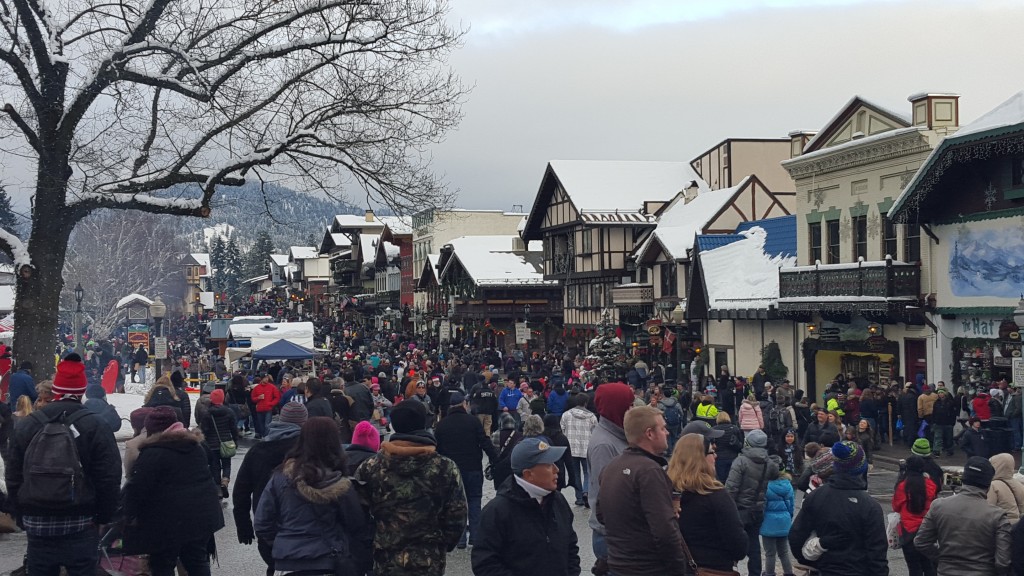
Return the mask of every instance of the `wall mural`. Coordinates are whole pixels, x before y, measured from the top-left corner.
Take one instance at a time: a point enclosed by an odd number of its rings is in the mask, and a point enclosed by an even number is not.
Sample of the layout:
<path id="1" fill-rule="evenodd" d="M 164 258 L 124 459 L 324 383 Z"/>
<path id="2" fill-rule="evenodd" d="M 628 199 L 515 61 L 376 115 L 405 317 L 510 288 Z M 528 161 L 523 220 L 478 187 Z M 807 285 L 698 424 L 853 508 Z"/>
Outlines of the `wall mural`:
<path id="1" fill-rule="evenodd" d="M 981 296 L 1018 299 L 1024 287 L 1024 227 L 1008 226 L 995 229 L 972 229 L 962 225 L 958 228 L 954 245 L 950 251 L 949 270 L 950 285 L 953 295 L 962 297 Z"/>

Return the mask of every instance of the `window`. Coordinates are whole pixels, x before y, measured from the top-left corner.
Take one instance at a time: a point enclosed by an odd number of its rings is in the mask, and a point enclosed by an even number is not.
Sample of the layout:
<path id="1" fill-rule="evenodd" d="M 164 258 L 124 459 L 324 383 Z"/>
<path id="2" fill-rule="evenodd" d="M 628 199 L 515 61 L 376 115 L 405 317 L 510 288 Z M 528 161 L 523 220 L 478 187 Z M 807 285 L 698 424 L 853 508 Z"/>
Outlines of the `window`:
<path id="1" fill-rule="evenodd" d="M 648 276 L 648 268 L 645 266 L 641 266 L 639 270 L 639 283 L 649 283 Z"/>
<path id="2" fill-rule="evenodd" d="M 813 265 L 814 264 L 822 259 L 822 230 L 820 221 L 808 225 L 810 252 L 810 257 L 809 264 Z"/>
<path id="3" fill-rule="evenodd" d="M 660 266 L 661 286 L 661 297 L 672 296 L 676 296 L 678 292 L 677 273 L 677 266 L 675 262 L 669 262 Z"/>
<path id="4" fill-rule="evenodd" d="M 840 223 L 838 219 L 836 220 L 829 220 L 826 222 L 827 234 L 827 243 L 828 243 L 826 263 L 829 264 L 840 263 L 840 257 L 839 251 L 840 247 Z"/>
<path id="5" fill-rule="evenodd" d="M 583 307 L 584 308 L 589 306 L 589 285 L 579 285 L 578 288 L 579 294 L 578 303 L 579 307 Z"/>
<path id="6" fill-rule="evenodd" d="M 592 287 L 592 297 L 591 301 L 593 307 L 603 307 L 602 289 L 602 285 L 598 284 L 594 284 Z"/>
<path id="7" fill-rule="evenodd" d="M 592 253 L 592 231 L 588 229 L 584 229 L 581 233 L 582 239 L 582 254 L 588 254 Z"/>
<path id="8" fill-rule="evenodd" d="M 576 293 L 576 286 L 572 286 L 565 290 L 567 300 L 566 305 L 568 307 L 575 307 L 577 302 Z"/>
<path id="9" fill-rule="evenodd" d="M 853 249 L 853 261 L 855 262 L 862 258 L 867 261 L 867 219 L 866 215 L 852 217 Z"/>
<path id="10" fill-rule="evenodd" d="M 895 259 L 898 258 L 897 233 L 897 229 L 895 223 L 886 215 L 882 215 L 883 227 L 883 236 L 882 255 L 883 259 L 888 255 Z"/>
<path id="11" fill-rule="evenodd" d="M 920 225 L 915 224 L 908 224 L 904 246 L 904 261 L 909 263 L 920 261 L 921 253 Z"/>

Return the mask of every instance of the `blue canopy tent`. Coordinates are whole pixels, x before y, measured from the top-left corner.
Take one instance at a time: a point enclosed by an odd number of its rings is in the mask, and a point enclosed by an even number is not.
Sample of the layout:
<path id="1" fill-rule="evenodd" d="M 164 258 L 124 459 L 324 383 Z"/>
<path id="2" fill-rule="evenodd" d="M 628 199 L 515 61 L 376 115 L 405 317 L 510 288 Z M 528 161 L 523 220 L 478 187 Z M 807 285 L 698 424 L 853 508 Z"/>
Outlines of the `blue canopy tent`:
<path id="1" fill-rule="evenodd" d="M 251 353 L 253 360 L 309 360 L 314 361 L 312 371 L 315 375 L 315 370 L 314 351 L 303 347 L 286 339 L 280 339 Z"/>

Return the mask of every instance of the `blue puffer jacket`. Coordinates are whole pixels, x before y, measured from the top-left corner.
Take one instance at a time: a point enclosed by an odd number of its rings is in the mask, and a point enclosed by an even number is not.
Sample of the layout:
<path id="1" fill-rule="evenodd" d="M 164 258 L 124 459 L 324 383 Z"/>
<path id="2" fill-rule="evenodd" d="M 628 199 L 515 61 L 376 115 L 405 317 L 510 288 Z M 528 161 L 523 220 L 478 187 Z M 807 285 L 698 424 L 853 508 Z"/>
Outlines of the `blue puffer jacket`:
<path id="1" fill-rule="evenodd" d="M 547 401 L 547 409 L 548 413 L 560 416 L 565 412 L 568 399 L 568 393 L 563 390 L 560 394 L 554 390 L 549 395 Z"/>
<path id="2" fill-rule="evenodd" d="M 789 534 L 794 514 L 794 491 L 789 478 L 778 478 L 768 483 L 766 492 L 766 505 L 764 519 L 761 526 L 760 535 L 770 537 L 785 537 Z"/>

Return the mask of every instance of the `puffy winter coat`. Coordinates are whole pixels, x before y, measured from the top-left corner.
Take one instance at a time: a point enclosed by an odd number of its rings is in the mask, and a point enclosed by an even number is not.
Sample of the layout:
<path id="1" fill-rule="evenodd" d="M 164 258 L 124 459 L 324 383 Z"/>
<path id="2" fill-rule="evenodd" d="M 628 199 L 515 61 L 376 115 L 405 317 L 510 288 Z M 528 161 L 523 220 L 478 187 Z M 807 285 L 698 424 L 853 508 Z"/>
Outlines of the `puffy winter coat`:
<path id="1" fill-rule="evenodd" d="M 233 513 L 239 541 L 248 544 L 255 537 L 250 512 L 255 513 L 261 496 L 275 469 L 284 461 L 285 457 L 297 441 L 301 428 L 296 424 L 277 421 L 270 423 L 267 434 L 262 441 L 249 448 L 239 468 L 235 474 L 235 484 L 232 494 Z"/>
<path id="2" fill-rule="evenodd" d="M 987 501 L 999 507 L 1005 511 L 1011 524 L 1016 524 L 1024 512 L 1024 486 L 1013 477 L 1017 470 L 1012 455 L 1005 453 L 993 455 L 990 460 L 995 470 L 995 474 L 987 495 Z"/>
<path id="3" fill-rule="evenodd" d="M 335 563 L 332 550 L 345 551 L 360 574 L 370 570 L 373 533 L 369 518 L 361 506 L 356 491 L 344 473 L 336 471 L 314 486 L 296 478 L 294 460 L 285 461 L 281 470 L 274 473 L 260 500 L 254 523 L 255 531 L 261 540 L 273 543 L 272 553 L 276 569 L 288 572 L 325 570 L 333 571 Z"/>
<path id="4" fill-rule="evenodd" d="M 174 548 L 183 543 L 210 536 L 224 526 L 218 490 L 212 478 L 202 434 L 196 431 L 177 430 L 151 435 L 140 443 L 140 453 L 124 489 L 125 513 L 127 520 L 125 535 L 125 547 L 133 553 L 149 553 Z"/>
<path id="5" fill-rule="evenodd" d="M 176 399 L 167 388 L 157 388 L 153 393 L 149 401 L 145 403 L 144 407 L 149 407 L 168 406 L 174 409 L 177 420 L 183 424 L 187 428 L 189 424 L 185 417 L 186 411 L 190 414 L 190 402 L 186 394 L 175 390 Z"/>
<path id="6" fill-rule="evenodd" d="M 578 576 L 581 572 L 577 535 L 573 527 L 573 514 L 564 497 L 558 492 L 551 493 L 538 504 L 511 476 L 499 488 L 495 497 L 481 510 L 479 528 L 472 551 L 472 572 L 478 576 L 504 576 L 510 574 L 528 574 L 536 576 Z"/>
<path id="7" fill-rule="evenodd" d="M 918 513 L 912 512 L 909 508 L 909 499 L 906 493 L 905 484 L 905 480 L 900 481 L 895 488 L 892 503 L 892 510 L 900 514 L 900 533 L 913 533 L 917 531 L 937 495 L 938 491 L 936 483 L 927 476 L 924 481 L 926 498 L 923 510 Z"/>
<path id="8" fill-rule="evenodd" d="M 816 567 L 821 573 L 831 576 L 875 576 L 888 574 L 886 529 L 881 507 L 866 490 L 867 482 L 862 475 L 834 474 L 828 482 L 805 496 L 799 513 L 795 519 L 789 535 L 790 549 L 798 562 Z M 815 531 L 825 552 L 817 561 L 810 562 L 803 557 L 801 549 L 811 533 Z"/>
<path id="9" fill-rule="evenodd" d="M 996 576 L 1005 574 L 1011 563 L 1011 525 L 1003 510 L 986 502 L 986 490 L 965 484 L 959 493 L 947 498 L 941 498 L 934 501 L 915 538 L 914 545 L 921 553 L 937 562 L 937 576 Z"/>
<path id="10" fill-rule="evenodd" d="M 971 401 L 971 406 L 977 418 L 983 421 L 988 421 L 991 417 L 991 410 L 989 402 L 991 397 L 988 393 L 979 392 L 975 398 Z"/>
<path id="11" fill-rule="evenodd" d="M 238 432 L 235 425 L 236 419 L 231 409 L 223 405 L 211 405 L 200 424 L 208 448 L 215 453 L 219 454 L 219 443 L 230 440 L 238 442 Z"/>
<path id="12" fill-rule="evenodd" d="M 271 383 L 263 382 L 255 386 L 251 393 L 251 397 L 255 404 L 255 408 L 257 412 L 271 412 L 280 399 L 281 394 L 279 389 Z"/>
<path id="13" fill-rule="evenodd" d="M 766 501 L 764 517 L 760 531 L 761 536 L 774 537 L 783 537 L 788 536 L 792 523 L 794 512 L 794 489 L 789 478 L 780 477 L 769 482 L 766 491 Z"/>
<path id="14" fill-rule="evenodd" d="M 738 417 L 738 424 L 741 429 L 745 431 L 764 428 L 764 421 L 762 411 L 758 403 L 747 398 L 740 407 Z"/>
<path id="15" fill-rule="evenodd" d="M 725 486 L 727 491 L 736 503 L 741 519 L 746 523 L 752 512 L 764 510 L 768 468 L 768 454 L 765 448 L 745 446 L 732 465 Z"/>
<path id="16" fill-rule="evenodd" d="M 547 399 L 547 412 L 550 414 L 554 414 L 560 416 L 565 412 L 565 408 L 568 400 L 568 392 L 563 389 L 560 394 L 557 389 L 550 393 Z"/>

